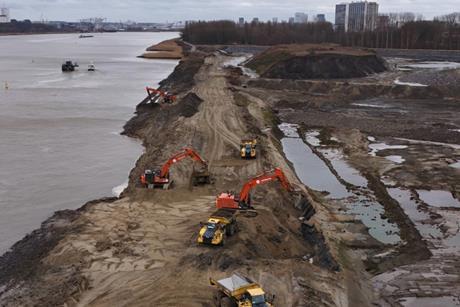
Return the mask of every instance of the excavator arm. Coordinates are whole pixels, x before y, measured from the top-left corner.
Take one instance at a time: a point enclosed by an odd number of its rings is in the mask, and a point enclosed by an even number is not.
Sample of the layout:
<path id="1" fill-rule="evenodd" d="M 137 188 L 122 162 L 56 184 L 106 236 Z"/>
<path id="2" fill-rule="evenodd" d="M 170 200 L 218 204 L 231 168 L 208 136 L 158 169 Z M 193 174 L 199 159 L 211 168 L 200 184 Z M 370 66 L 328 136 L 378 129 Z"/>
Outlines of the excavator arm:
<path id="1" fill-rule="evenodd" d="M 174 164 L 188 157 L 200 163 L 205 167 L 207 167 L 207 162 L 200 157 L 193 149 L 189 148 L 185 148 L 181 153 L 176 154 L 172 157 L 162 166 L 160 176 L 163 178 L 167 176 L 169 172 L 170 167 Z"/>
<path id="2" fill-rule="evenodd" d="M 153 100 L 157 95 L 164 98 L 166 100 L 173 102 L 176 100 L 176 96 L 168 93 L 161 90 L 149 87 L 146 87 L 146 89 L 147 93 L 150 98 L 150 100 Z"/>
<path id="3" fill-rule="evenodd" d="M 280 168 L 275 168 L 273 171 L 265 173 L 254 178 L 247 182 L 243 187 L 240 193 L 239 201 L 247 204 L 249 199 L 250 191 L 256 186 L 261 184 L 265 184 L 276 180 L 280 181 L 281 185 L 288 191 L 292 191 L 293 190 L 284 173 Z"/>

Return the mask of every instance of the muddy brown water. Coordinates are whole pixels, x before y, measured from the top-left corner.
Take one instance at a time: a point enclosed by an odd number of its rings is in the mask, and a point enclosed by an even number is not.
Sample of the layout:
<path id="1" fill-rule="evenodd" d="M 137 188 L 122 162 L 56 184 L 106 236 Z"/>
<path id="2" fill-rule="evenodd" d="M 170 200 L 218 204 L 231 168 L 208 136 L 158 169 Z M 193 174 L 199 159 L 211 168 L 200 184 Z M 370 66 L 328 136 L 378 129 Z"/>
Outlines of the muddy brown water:
<path id="1" fill-rule="evenodd" d="M 89 39 L 79 39 L 77 34 L 0 37 L 0 253 L 4 252 L 16 241 L 37 227 L 56 210 L 77 208 L 87 201 L 121 192 L 129 173 L 142 150 L 141 145 L 134 140 L 118 135 L 125 123 L 132 115 L 136 106 L 145 96 L 144 89 L 146 85 L 155 85 L 170 74 L 178 61 L 156 60 L 146 60 L 136 58 L 146 47 L 166 39 L 176 37 L 179 33 L 114 33 L 110 34 L 98 34 Z M 61 64 L 64 59 L 76 60 L 80 65 L 79 71 L 65 74 L 61 72 Z M 87 72 L 87 65 L 93 61 L 97 72 Z M 8 91 L 4 88 L 8 82 Z"/>

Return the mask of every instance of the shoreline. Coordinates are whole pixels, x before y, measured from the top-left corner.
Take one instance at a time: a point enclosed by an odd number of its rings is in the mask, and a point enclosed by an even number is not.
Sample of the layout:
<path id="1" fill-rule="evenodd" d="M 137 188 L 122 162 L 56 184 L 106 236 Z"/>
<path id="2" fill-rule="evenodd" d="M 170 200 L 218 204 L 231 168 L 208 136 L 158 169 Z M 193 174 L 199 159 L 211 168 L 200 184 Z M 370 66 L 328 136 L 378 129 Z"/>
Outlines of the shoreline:
<path id="1" fill-rule="evenodd" d="M 123 193 L 128 187 L 122 191 L 118 197 L 110 196 L 105 196 L 98 199 L 90 200 L 85 203 L 80 207 L 76 209 L 67 209 L 55 211 L 50 217 L 44 220 L 41 224 L 40 228 L 38 228 L 25 235 L 24 237 L 16 242 L 6 251 L 2 254 L 0 254 L 0 266 L 2 263 L 2 258 L 6 256 L 8 253 L 13 252 L 12 249 L 16 246 L 21 246 L 26 243 L 37 233 L 43 233 L 44 227 L 63 214 L 65 215 L 72 214 L 72 213 L 76 214 L 85 210 L 89 206 L 96 203 L 101 202 L 113 201 L 124 198 Z M 137 115 L 134 115 L 126 121 L 122 132 L 119 133 L 120 136 L 125 136 L 135 140 L 141 141 L 141 145 L 145 148 L 144 144 L 142 139 L 133 135 L 126 133 L 125 126 Z M 159 82 L 160 85 L 168 80 L 171 74 L 172 74 L 179 64 L 179 62 L 173 70 L 169 76 Z M 35 33 L 32 35 L 55 34 L 71 34 L 73 33 Z M 32 34 L 18 34 L 4 35 L 0 34 L 0 36 L 30 35 Z M 136 160 L 133 169 L 142 155 L 142 153 Z M 126 180 L 130 180 L 129 173 Z M 171 32 L 169 31 L 157 31 L 160 32 Z M 136 105 L 135 114 L 137 111 L 137 107 Z M 79 31 L 72 34 L 80 33 Z M 158 45 L 163 44 L 160 42 Z M 109 32 L 103 32 L 106 33 L 111 33 Z M 1 278 L 0 283 L 1 285 Z"/>

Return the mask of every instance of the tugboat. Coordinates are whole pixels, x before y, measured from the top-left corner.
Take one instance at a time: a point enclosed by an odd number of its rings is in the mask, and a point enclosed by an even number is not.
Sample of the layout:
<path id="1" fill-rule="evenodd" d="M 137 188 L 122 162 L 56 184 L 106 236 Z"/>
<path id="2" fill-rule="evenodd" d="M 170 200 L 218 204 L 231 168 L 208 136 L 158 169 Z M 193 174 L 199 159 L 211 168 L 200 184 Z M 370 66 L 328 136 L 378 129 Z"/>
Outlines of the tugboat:
<path id="1" fill-rule="evenodd" d="M 88 71 L 90 72 L 94 72 L 96 69 L 94 64 L 92 63 L 88 65 Z"/>
<path id="2" fill-rule="evenodd" d="M 79 67 L 77 63 L 73 63 L 72 61 L 67 61 L 62 64 L 62 71 L 65 72 L 71 72 L 75 71 L 75 68 L 78 67 Z"/>

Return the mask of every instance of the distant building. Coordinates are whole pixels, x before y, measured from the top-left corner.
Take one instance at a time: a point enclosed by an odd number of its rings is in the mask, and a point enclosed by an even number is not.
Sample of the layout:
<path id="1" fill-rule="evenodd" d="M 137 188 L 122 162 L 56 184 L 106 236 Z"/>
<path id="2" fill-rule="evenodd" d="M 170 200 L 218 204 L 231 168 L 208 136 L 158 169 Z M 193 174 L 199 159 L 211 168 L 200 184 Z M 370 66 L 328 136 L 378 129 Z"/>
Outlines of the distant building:
<path id="1" fill-rule="evenodd" d="M 317 14 L 315 18 L 315 21 L 318 22 L 326 22 L 325 14 Z"/>
<path id="2" fill-rule="evenodd" d="M 252 23 L 258 24 L 259 22 L 259 18 L 255 17 L 254 17 L 252 21 Z"/>
<path id="3" fill-rule="evenodd" d="M 304 13 L 300 12 L 296 12 L 298 13 L 295 13 L 294 20 L 295 23 L 307 23 L 308 21 L 308 15 Z"/>
<path id="4" fill-rule="evenodd" d="M 372 31 L 377 28 L 378 16 L 378 4 L 374 2 L 361 1 L 361 2 L 344 3 L 336 5 L 336 10 L 335 23 L 336 29 L 341 30 L 348 32 L 355 32 Z"/>
<path id="5" fill-rule="evenodd" d="M 245 23 L 245 19 L 242 17 L 240 17 L 238 23 L 240 26 L 244 25 Z"/>
<path id="6" fill-rule="evenodd" d="M 278 23 L 278 18 L 277 17 L 273 17 L 272 19 L 272 23 Z"/>
<path id="7" fill-rule="evenodd" d="M 377 21 L 377 29 L 380 30 L 387 30 L 389 28 L 390 24 L 390 20 L 389 16 L 385 15 L 379 15 Z"/>
<path id="8" fill-rule="evenodd" d="M 338 4 L 336 5 L 335 16 L 335 26 L 337 30 L 341 31 L 345 31 L 347 30 L 348 10 L 348 4 L 342 3 L 343 4 Z"/>
<path id="9" fill-rule="evenodd" d="M 5 7 L 4 7 L 0 9 L 0 23 L 8 23 L 10 22 L 10 18 L 9 9 Z"/>
<path id="10" fill-rule="evenodd" d="M 290 17 L 288 21 L 290 23 L 288 24 L 293 24 L 295 22 L 295 18 L 294 17 Z"/>

